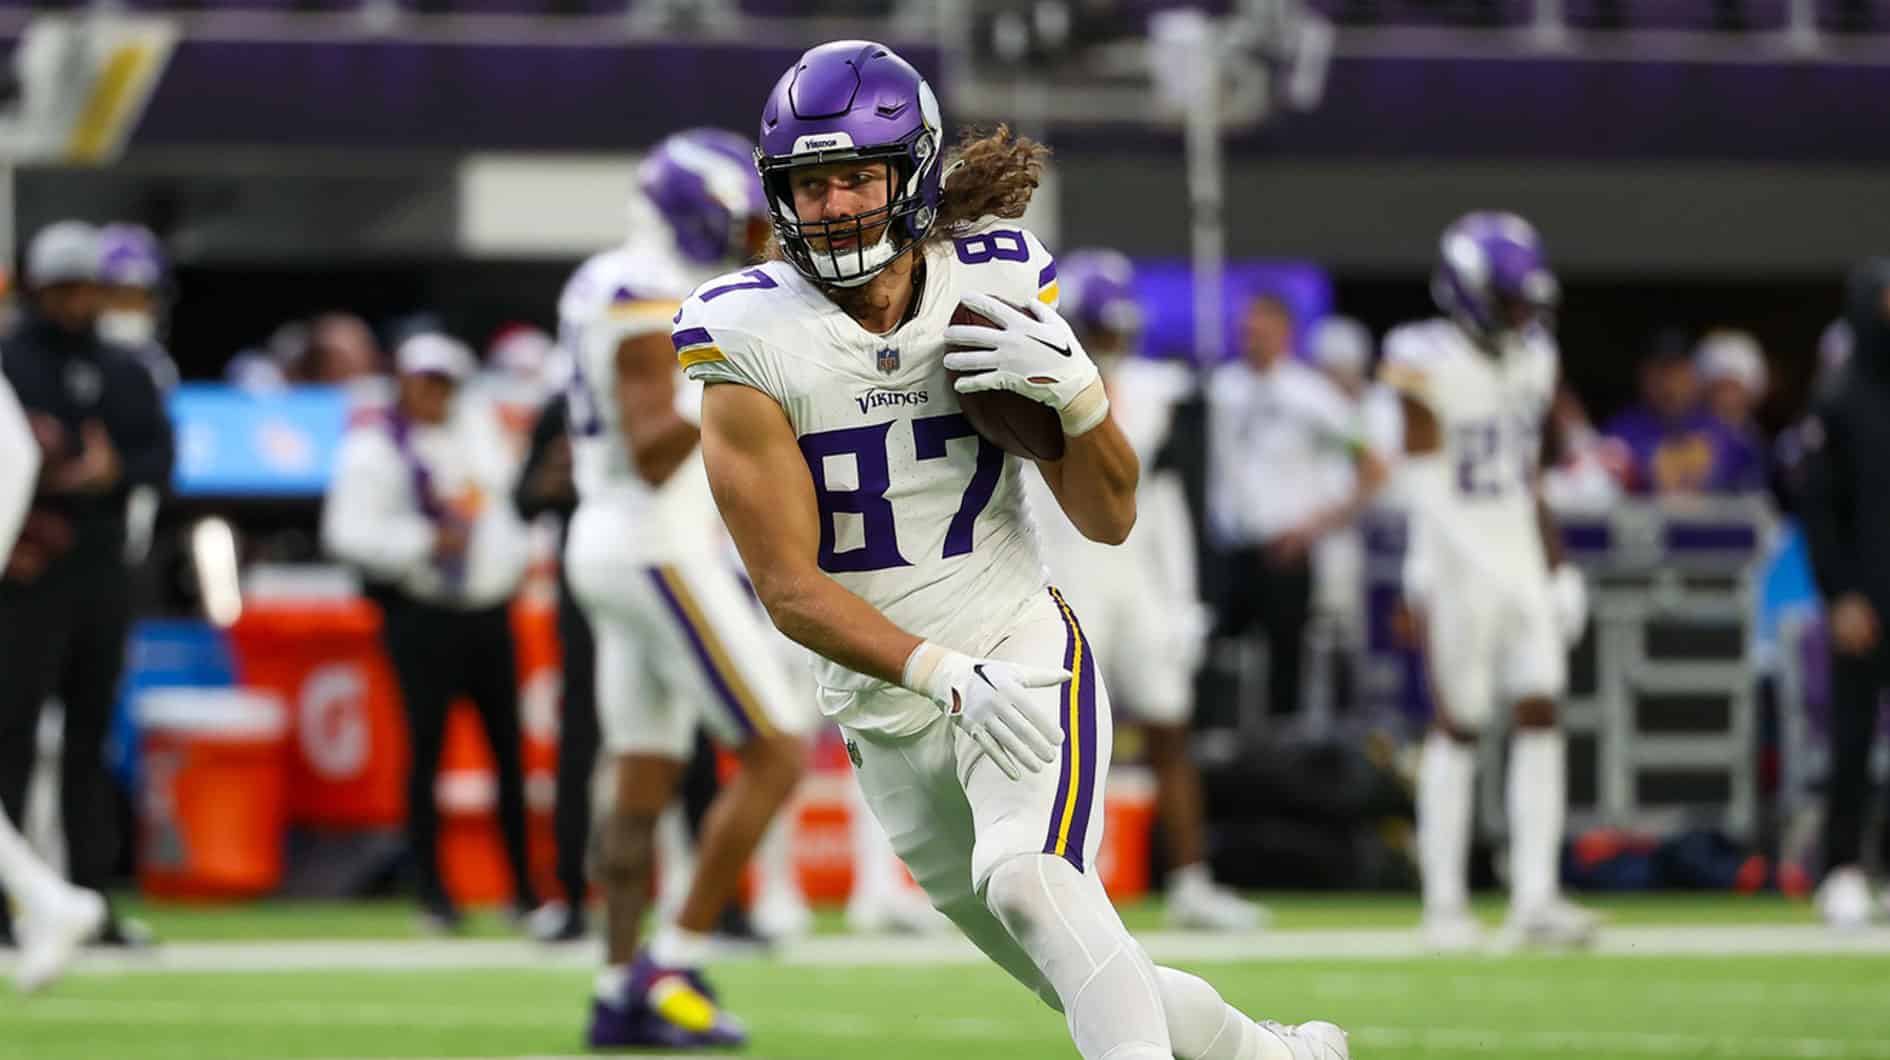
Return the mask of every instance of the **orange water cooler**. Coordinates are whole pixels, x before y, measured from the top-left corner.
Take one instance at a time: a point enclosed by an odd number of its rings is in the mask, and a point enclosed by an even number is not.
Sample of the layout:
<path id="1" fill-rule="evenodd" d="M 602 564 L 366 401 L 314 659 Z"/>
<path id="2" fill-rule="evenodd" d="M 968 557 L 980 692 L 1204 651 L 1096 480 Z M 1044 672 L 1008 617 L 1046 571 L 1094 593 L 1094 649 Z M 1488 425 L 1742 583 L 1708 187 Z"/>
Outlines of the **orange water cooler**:
<path id="1" fill-rule="evenodd" d="M 170 899 L 203 900 L 259 897 L 276 889 L 283 875 L 289 751 L 286 711 L 275 697 L 244 690 L 208 688 L 159 688 L 144 692 L 133 704 L 143 739 L 143 781 L 139 799 L 141 888 L 149 895 Z"/>

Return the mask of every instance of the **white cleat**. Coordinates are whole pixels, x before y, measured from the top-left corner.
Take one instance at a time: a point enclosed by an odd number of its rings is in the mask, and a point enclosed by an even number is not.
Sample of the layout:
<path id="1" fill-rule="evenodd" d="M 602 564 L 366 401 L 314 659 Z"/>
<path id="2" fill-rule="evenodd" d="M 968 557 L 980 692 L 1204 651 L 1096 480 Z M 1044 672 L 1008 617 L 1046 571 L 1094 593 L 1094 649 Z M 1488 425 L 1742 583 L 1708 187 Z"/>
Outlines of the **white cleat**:
<path id="1" fill-rule="evenodd" d="M 933 907 L 922 892 L 903 887 L 875 897 L 858 896 L 847 904 L 846 918 L 849 929 L 858 934 L 887 934 L 896 933 L 920 935 L 940 934 L 951 927 L 950 921 Z"/>
<path id="2" fill-rule="evenodd" d="M 1867 926 L 1873 918 L 1875 911 L 1869 882 L 1861 868 L 1852 864 L 1831 871 L 1816 892 L 1815 903 L 1821 915 L 1829 926 L 1839 929 L 1854 929 Z"/>
<path id="3" fill-rule="evenodd" d="M 1258 1025 L 1263 1032 L 1270 1033 L 1285 1045 L 1293 1060 L 1350 1060 L 1347 1034 L 1336 1025 L 1326 1021 L 1313 1021 L 1296 1025 L 1286 1025 L 1271 1021 L 1261 1021 Z"/>
<path id="4" fill-rule="evenodd" d="M 787 941 L 801 938 L 811 933 L 815 918 L 804 897 L 797 892 L 778 890 L 760 895 L 749 912 L 750 922 L 756 933 L 771 942 Z"/>
<path id="5" fill-rule="evenodd" d="M 1581 948 L 1591 945 L 1602 923 L 1596 914 L 1561 897 L 1557 897 L 1530 909 L 1513 909 L 1504 930 L 1504 940 L 1507 945 L 1552 948 Z"/>
<path id="6" fill-rule="evenodd" d="M 1427 912 L 1424 916 L 1421 931 L 1426 948 L 1436 953 L 1460 953 L 1473 952 L 1482 948 L 1484 943 L 1484 930 L 1478 919 L 1466 909 Z"/>
<path id="7" fill-rule="evenodd" d="M 1166 921 L 1171 929 L 1229 932 L 1253 932 L 1264 927 L 1270 917 L 1264 907 L 1247 900 L 1231 889 L 1210 880 L 1178 883 L 1170 888 L 1167 898 Z"/>
<path id="8" fill-rule="evenodd" d="M 21 992 L 32 992 L 50 984 L 63 974 L 81 946 L 96 936 L 105 922 L 107 909 L 101 896 L 91 890 L 74 889 L 50 907 L 23 910 L 16 924 L 21 954 L 15 973 L 15 982 Z"/>

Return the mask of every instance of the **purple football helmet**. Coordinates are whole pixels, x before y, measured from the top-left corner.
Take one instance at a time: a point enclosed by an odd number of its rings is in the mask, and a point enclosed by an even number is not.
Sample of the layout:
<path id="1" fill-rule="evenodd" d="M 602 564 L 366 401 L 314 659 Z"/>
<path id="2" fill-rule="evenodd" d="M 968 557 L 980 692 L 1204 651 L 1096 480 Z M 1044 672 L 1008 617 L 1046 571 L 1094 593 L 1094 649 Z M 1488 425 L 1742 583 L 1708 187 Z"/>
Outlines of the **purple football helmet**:
<path id="1" fill-rule="evenodd" d="M 941 120 L 936 95 L 915 69 L 885 46 L 868 41 L 835 41 L 810 49 L 781 77 L 765 104 L 755 162 L 763 181 L 775 231 L 789 263 L 815 282 L 844 286 L 861 285 L 923 239 L 936 221 L 941 194 Z M 851 161 L 886 161 L 890 168 L 886 206 L 846 218 L 801 220 L 796 212 L 790 177 L 796 167 Z"/>
<path id="2" fill-rule="evenodd" d="M 1060 313 L 1084 336 L 1107 333 L 1132 341 L 1142 330 L 1143 314 L 1133 288 L 1133 265 L 1126 256 L 1113 250 L 1091 248 L 1072 251 L 1060 256 L 1056 265 L 1060 299 Z"/>
<path id="3" fill-rule="evenodd" d="M 1464 215 L 1447 227 L 1441 239 L 1439 264 L 1431 285 L 1437 306 L 1475 337 L 1490 342 L 1505 333 L 1526 329 L 1554 307 L 1559 297 L 1559 286 L 1548 266 L 1537 232 L 1524 218 L 1509 212 L 1479 211 Z"/>
<path id="4" fill-rule="evenodd" d="M 758 250 L 766 208 L 752 162 L 754 146 L 737 133 L 703 127 L 673 134 L 656 145 L 638 167 L 638 188 L 670 225 L 679 251 L 687 260 L 705 265 L 745 260 Z"/>
<path id="5" fill-rule="evenodd" d="M 99 255 L 98 278 L 101 283 L 112 286 L 154 290 L 161 286 L 165 276 L 165 262 L 159 242 L 150 230 L 140 225 L 114 222 L 99 229 Z"/>

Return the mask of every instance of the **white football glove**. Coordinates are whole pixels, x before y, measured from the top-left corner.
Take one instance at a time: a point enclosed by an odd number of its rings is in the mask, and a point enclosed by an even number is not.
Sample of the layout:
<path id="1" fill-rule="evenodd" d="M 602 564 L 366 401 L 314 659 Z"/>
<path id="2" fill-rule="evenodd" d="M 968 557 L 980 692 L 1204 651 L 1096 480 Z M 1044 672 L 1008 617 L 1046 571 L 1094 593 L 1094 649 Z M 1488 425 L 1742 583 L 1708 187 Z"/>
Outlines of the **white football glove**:
<path id="1" fill-rule="evenodd" d="M 1035 773 L 1056 760 L 1064 738 L 1055 709 L 1039 702 L 1030 690 L 1060 685 L 1072 677 L 1067 670 L 1028 666 L 989 658 L 975 658 L 925 641 L 908 656 L 902 684 L 928 697 L 972 737 L 1006 776 L 1017 781 L 1026 772 Z"/>
<path id="2" fill-rule="evenodd" d="M 1108 404 L 1099 371 L 1068 325 L 1055 310 L 1033 299 L 1025 311 L 986 294 L 968 293 L 961 302 L 997 326 L 951 325 L 943 333 L 948 346 L 974 347 L 947 353 L 943 363 L 948 370 L 973 373 L 957 380 L 955 387 L 959 393 L 1008 390 L 1048 406 L 1059 413 L 1066 436 L 1078 436 L 1097 426 L 1107 416 Z"/>
<path id="3" fill-rule="evenodd" d="M 1588 590 L 1584 575 L 1573 563 L 1562 563 L 1551 572 L 1550 594 L 1558 630 L 1567 645 L 1572 646 L 1581 640 L 1589 615 Z"/>

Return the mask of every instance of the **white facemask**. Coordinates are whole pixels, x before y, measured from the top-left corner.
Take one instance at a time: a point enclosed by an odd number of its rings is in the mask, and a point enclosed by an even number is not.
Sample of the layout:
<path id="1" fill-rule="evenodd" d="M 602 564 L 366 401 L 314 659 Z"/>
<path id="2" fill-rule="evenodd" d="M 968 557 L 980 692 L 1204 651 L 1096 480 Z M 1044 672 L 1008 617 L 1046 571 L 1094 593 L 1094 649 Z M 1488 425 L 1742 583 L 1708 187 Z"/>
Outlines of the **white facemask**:
<path id="1" fill-rule="evenodd" d="M 868 282 L 898 253 L 889 226 L 878 242 L 864 250 L 863 257 L 851 249 L 843 250 L 836 256 L 824 251 L 813 251 L 811 255 L 815 269 L 825 281 L 841 287 L 859 286 Z M 865 274 L 837 280 L 842 262 L 851 272 L 855 266 L 863 266 Z"/>
<path id="2" fill-rule="evenodd" d="M 107 341 L 126 346 L 141 347 L 154 343 L 156 336 L 156 321 L 154 315 L 136 310 L 116 309 L 103 311 L 97 319 L 96 328 L 99 336 Z"/>

